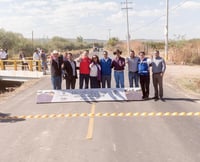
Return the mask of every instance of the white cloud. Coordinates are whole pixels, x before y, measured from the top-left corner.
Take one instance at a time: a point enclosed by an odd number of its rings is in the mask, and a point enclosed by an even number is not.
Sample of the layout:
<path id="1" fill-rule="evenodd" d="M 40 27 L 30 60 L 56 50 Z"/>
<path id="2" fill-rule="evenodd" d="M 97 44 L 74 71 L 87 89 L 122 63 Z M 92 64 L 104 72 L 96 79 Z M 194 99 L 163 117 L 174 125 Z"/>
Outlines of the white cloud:
<path id="1" fill-rule="evenodd" d="M 118 25 L 116 24 L 122 24 L 120 23 L 125 22 L 124 15 L 122 11 L 118 11 L 120 12 L 115 13 L 108 17 L 106 19 L 108 23 L 114 24 Z"/>
<path id="2" fill-rule="evenodd" d="M 57 33 L 64 32 L 64 28 L 66 30 L 65 33 L 72 30 L 72 28 L 75 28 L 81 25 L 80 23 L 81 19 L 86 19 L 90 17 L 97 18 L 97 24 L 98 22 L 98 17 L 104 17 L 108 12 L 112 12 L 117 11 L 119 7 L 117 3 L 113 2 L 88 1 L 87 2 L 74 0 L 66 1 L 58 0 L 46 1 L 38 1 L 40 0 L 35 1 L 31 0 L 32 1 L 26 1 L 19 4 L 15 2 L 11 3 L 9 9 L 10 14 L 7 14 L 1 18 L 0 22 L 5 29 L 10 29 L 14 27 L 14 30 L 21 32 L 34 29 L 38 31 L 38 33 L 47 32 L 56 34 L 56 30 Z M 15 13 L 15 16 L 7 16 L 12 14 Z"/>
<path id="3" fill-rule="evenodd" d="M 6 2 L 12 2 L 14 0 L 0 0 L 0 3 L 6 3 L 4 2 L 8 3 Z"/>
<path id="4" fill-rule="evenodd" d="M 21 4 L 25 7 L 29 7 L 27 8 L 32 7 L 40 7 L 38 8 L 45 6 L 49 4 L 48 1 L 35 0 L 35 1 L 34 1 L 31 0 L 27 1 Z"/>
<path id="5" fill-rule="evenodd" d="M 188 1 L 184 3 L 181 8 L 186 9 L 200 9 L 200 2 L 190 1 Z"/>
<path id="6" fill-rule="evenodd" d="M 163 15 L 164 11 L 163 9 L 155 9 L 151 10 L 144 10 L 137 12 L 135 12 L 135 15 L 141 17 L 154 17 Z"/>
<path id="7" fill-rule="evenodd" d="M 6 30 L 22 33 L 27 37 L 31 37 L 31 31 L 34 30 L 35 37 L 39 37 L 45 34 L 51 37 L 56 35 L 66 37 L 74 37 L 81 35 L 85 38 L 95 38 L 106 39 L 108 35 L 108 29 L 112 29 L 110 35 L 118 37 L 121 39 L 125 39 L 126 31 L 126 14 L 125 10 L 122 10 L 123 5 L 120 4 L 120 1 L 112 0 L 105 1 L 97 0 L 24 0 L 20 0 L 20 3 L 15 0 L 0 0 L 0 13 L 1 17 L 0 22 L 0 26 Z M 142 27 L 142 30 L 138 30 L 134 35 L 142 37 L 143 35 L 146 37 L 163 35 L 163 31 L 164 21 L 158 17 L 165 15 L 165 2 L 160 2 L 153 5 L 134 2 L 134 9 L 129 11 L 130 26 L 132 30 Z M 193 0 L 191 0 L 184 3 L 178 9 L 173 11 L 173 21 L 183 29 L 184 25 L 179 23 L 179 19 L 183 19 L 185 12 L 179 12 L 184 9 L 200 9 L 200 2 Z M 156 25 L 145 25 L 156 19 Z M 171 6 L 176 5 L 172 1 Z M 195 17 L 199 17 L 196 14 Z"/>

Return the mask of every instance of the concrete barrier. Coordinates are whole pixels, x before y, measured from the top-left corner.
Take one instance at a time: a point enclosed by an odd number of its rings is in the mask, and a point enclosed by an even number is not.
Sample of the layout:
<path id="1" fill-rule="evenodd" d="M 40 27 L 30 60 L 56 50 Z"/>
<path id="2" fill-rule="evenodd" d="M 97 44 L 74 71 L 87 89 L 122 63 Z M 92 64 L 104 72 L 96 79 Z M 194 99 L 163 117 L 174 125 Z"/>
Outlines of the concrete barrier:
<path id="1" fill-rule="evenodd" d="M 37 71 L 25 71 L 17 70 L 19 71 L 11 70 L 0 70 L 0 80 L 16 81 L 28 81 L 26 80 L 41 78 L 43 76 L 43 72 Z"/>

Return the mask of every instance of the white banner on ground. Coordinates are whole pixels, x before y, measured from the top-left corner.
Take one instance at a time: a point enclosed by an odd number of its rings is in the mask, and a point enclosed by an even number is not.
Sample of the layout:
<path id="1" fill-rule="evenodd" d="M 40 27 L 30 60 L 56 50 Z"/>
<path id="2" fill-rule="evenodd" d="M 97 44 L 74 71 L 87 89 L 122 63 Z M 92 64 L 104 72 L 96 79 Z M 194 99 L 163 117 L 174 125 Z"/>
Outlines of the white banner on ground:
<path id="1" fill-rule="evenodd" d="M 142 96 L 140 88 L 112 88 L 108 89 L 84 89 L 64 90 L 38 90 L 37 93 L 37 103 L 50 103 L 69 102 L 75 102 L 79 101 L 79 102 L 104 101 L 130 101 L 139 100 L 143 99 L 140 97 Z"/>

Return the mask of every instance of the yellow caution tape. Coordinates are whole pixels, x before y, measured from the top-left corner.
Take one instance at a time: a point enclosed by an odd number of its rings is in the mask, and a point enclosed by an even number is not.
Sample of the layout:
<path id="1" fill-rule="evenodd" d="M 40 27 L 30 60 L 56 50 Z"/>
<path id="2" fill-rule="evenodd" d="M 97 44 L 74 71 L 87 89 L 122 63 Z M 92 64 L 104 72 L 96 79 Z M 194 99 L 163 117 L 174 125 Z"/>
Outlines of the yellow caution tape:
<path id="1" fill-rule="evenodd" d="M 115 112 L 111 113 L 77 113 L 59 114 L 46 114 L 40 115 L 42 114 L 34 115 L 29 115 L 11 116 L 0 116 L 0 120 L 5 120 L 30 119 L 42 119 L 59 118 L 70 118 L 87 117 L 200 117 L 200 112 L 134 112 L 130 112 L 126 113 L 122 112 L 118 113 Z"/>

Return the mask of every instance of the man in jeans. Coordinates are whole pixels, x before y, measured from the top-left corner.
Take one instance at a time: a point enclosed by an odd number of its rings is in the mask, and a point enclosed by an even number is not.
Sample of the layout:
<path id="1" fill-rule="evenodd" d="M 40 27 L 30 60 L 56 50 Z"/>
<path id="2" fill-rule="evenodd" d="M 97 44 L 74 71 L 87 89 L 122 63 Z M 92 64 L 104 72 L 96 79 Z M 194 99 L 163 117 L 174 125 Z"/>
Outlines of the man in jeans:
<path id="1" fill-rule="evenodd" d="M 111 58 L 108 57 L 108 52 L 106 51 L 103 52 L 104 57 L 101 59 L 100 60 L 101 70 L 102 78 L 101 82 L 102 80 L 102 88 L 105 88 L 106 86 L 106 82 L 107 84 L 107 88 L 111 88 L 111 70 L 112 72 L 111 66 L 112 62 Z"/>
<path id="2" fill-rule="evenodd" d="M 163 99 L 163 76 L 166 69 L 166 65 L 165 61 L 161 56 L 160 58 L 159 51 L 156 51 L 154 55 L 154 58 L 153 58 L 151 63 L 152 67 L 153 79 L 154 93 L 155 91 L 154 99 L 157 100 L 159 99 L 159 96 L 162 101 Z"/>
<path id="3" fill-rule="evenodd" d="M 130 88 L 133 88 L 133 82 L 134 80 L 135 87 L 139 87 L 138 81 L 139 82 L 138 67 L 139 57 L 135 56 L 135 53 L 132 49 L 130 52 L 130 57 L 127 58 L 126 61 L 128 65 L 128 75 Z"/>
<path id="4" fill-rule="evenodd" d="M 114 68 L 114 76 L 116 84 L 116 88 L 124 88 L 124 72 L 125 64 L 125 60 L 122 56 L 121 58 L 122 51 L 121 51 L 118 49 L 112 54 L 116 55 L 115 59 L 113 59 L 112 64 L 112 66 L 110 67 Z"/>

